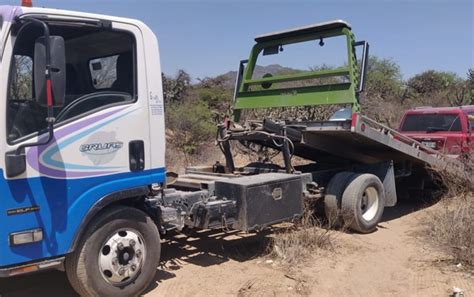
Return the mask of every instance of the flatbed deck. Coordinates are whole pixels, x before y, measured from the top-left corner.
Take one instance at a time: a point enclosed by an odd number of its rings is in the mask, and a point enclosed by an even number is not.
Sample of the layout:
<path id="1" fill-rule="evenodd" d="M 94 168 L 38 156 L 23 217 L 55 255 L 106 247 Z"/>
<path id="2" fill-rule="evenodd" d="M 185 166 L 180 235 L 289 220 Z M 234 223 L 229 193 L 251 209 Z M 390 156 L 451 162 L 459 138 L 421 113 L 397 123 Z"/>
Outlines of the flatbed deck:
<path id="1" fill-rule="evenodd" d="M 471 182 L 474 180 L 463 162 L 456 158 L 448 156 L 425 145 L 369 118 L 359 114 L 354 114 L 352 120 L 342 121 L 287 122 L 283 124 L 264 121 L 261 126 L 256 128 L 252 131 L 229 132 L 230 139 L 251 141 L 275 148 L 274 142 L 269 135 L 277 135 L 276 131 L 284 131 L 294 147 L 293 155 L 317 162 L 330 162 L 334 163 L 355 162 L 363 164 L 373 164 L 386 161 L 401 162 L 408 161 L 416 165 L 439 171 L 444 171 Z"/>

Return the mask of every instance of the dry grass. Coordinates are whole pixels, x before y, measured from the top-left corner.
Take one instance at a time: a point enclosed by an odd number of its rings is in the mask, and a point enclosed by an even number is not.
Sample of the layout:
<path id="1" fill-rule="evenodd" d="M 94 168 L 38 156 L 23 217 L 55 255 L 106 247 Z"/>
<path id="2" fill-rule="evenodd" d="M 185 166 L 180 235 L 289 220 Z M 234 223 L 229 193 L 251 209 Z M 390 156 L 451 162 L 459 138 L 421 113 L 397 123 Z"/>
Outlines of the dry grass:
<path id="1" fill-rule="evenodd" d="M 304 214 L 300 221 L 294 224 L 290 227 L 284 229 L 273 234 L 269 242 L 268 250 L 269 252 L 269 257 L 278 261 L 283 264 L 290 265 L 299 264 L 317 251 L 318 249 L 329 250 L 333 248 L 334 234 L 333 230 L 323 228 L 323 224 L 318 219 L 314 217 L 310 207 L 306 207 Z"/>
<path id="2" fill-rule="evenodd" d="M 474 184 L 467 181 L 472 177 L 474 173 L 474 153 L 463 157 L 459 159 L 463 165 L 463 174 L 457 175 L 452 174 L 446 171 L 442 171 L 434 169 L 430 170 L 433 172 L 433 179 L 440 185 L 442 185 L 442 189 L 448 197 L 456 196 L 461 195 L 468 192 L 474 192 Z"/>
<path id="3" fill-rule="evenodd" d="M 224 162 L 222 153 L 217 146 L 212 143 L 208 144 L 201 145 L 198 149 L 194 154 L 186 155 L 170 141 L 167 143 L 166 150 L 166 162 L 167 170 L 173 172 L 180 174 L 184 173 L 186 167 L 192 166 L 203 165 L 212 165 L 217 161 Z"/>
<path id="4" fill-rule="evenodd" d="M 474 192 L 468 192 L 455 197 L 445 198 L 440 202 L 440 207 L 433 211 L 428 223 L 429 229 L 429 237 L 436 245 L 442 248 L 450 254 L 457 263 L 461 262 L 474 267 Z"/>
<path id="5" fill-rule="evenodd" d="M 445 191 L 444 198 L 440 201 L 438 207 L 435 208 L 428 218 L 428 231 L 429 237 L 434 244 L 440 247 L 451 255 L 456 263 L 461 262 L 474 267 L 474 185 L 460 178 L 441 172 L 437 172 Z M 472 162 L 466 162 L 466 174 L 472 174 L 473 168 Z"/>

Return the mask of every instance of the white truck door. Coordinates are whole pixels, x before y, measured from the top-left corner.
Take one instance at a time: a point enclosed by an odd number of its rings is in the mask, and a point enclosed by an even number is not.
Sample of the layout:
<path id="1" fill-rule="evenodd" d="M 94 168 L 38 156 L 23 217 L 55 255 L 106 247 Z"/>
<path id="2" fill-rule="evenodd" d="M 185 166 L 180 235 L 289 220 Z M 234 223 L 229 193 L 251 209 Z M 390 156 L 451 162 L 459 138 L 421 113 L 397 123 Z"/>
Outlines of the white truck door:
<path id="1" fill-rule="evenodd" d="M 6 227 L 0 230 L 0 240 L 8 238 L 9 234 L 19 231 L 40 228 L 44 233 L 44 240 L 27 246 L 3 249 L 0 255 L 0 266 L 8 265 L 65 254 L 69 249 L 82 220 L 95 203 L 105 196 L 118 192 L 164 181 L 164 167 L 151 167 L 150 147 L 149 106 L 143 38 L 137 25 L 111 21 L 111 28 L 73 25 L 66 26 L 59 22 L 50 22 L 51 35 L 60 35 L 65 39 L 66 53 L 66 102 L 64 106 L 55 110 L 56 121 L 53 141 L 46 145 L 25 148 L 26 172 L 9 179 L 3 171 L 4 186 L 8 189 L 2 198 L 0 218 Z M 4 135 L 2 147 L 3 154 L 14 150 L 23 144 L 36 142 L 46 137 L 46 109 L 36 103 L 33 85 L 34 43 L 43 33 L 34 26 L 29 24 L 16 38 L 10 36 L 4 52 L 4 65 L 12 65 L 2 69 L 2 94 L 6 99 L 7 112 L 0 115 L 5 127 L 0 133 Z M 14 215 L 8 215 L 3 211 L 12 210 Z"/>

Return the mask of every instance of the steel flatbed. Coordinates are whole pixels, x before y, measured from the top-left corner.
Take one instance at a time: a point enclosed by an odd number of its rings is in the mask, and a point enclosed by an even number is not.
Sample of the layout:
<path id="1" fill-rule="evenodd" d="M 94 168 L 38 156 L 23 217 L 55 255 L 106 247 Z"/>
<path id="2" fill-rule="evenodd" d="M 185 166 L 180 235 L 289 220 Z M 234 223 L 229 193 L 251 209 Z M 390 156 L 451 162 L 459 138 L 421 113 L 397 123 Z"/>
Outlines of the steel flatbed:
<path id="1" fill-rule="evenodd" d="M 317 160 L 319 155 L 323 153 L 352 161 L 369 164 L 387 161 L 401 162 L 406 161 L 437 170 L 445 171 L 465 179 L 472 181 L 472 175 L 468 174 L 465 164 L 458 159 L 429 148 L 421 143 L 367 117 L 359 114 L 354 114 L 351 121 L 330 121 L 289 123 L 287 127 L 298 127 L 301 133 L 301 141 L 296 145 L 295 156 L 300 154 L 307 158 Z M 308 151 L 312 152 L 312 156 L 308 155 Z"/>

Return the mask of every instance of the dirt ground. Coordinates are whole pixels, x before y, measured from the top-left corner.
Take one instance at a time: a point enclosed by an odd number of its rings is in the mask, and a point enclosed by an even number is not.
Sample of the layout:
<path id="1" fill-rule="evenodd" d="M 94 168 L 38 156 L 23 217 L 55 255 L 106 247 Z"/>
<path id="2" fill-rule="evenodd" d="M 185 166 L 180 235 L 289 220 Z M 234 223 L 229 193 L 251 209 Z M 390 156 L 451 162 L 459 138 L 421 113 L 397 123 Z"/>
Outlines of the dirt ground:
<path id="1" fill-rule="evenodd" d="M 430 208 L 419 209 L 415 204 L 405 204 L 386 210 L 383 221 L 376 232 L 366 235 L 336 233 L 334 251 L 319 251 L 310 259 L 305 260 L 303 264 L 295 267 L 285 267 L 264 257 L 265 239 L 268 234 L 246 235 L 209 232 L 195 233 L 188 236 L 176 235 L 164 240 L 161 266 L 157 271 L 155 282 L 147 291 L 145 296 L 319 296 L 450 296 L 452 287 L 458 287 L 465 290 L 465 296 L 474 296 L 474 272 L 456 266 L 447 256 L 434 250 L 420 238 L 424 216 L 429 215 Z M 2 297 L 45 296 L 76 296 L 68 284 L 64 272 L 52 271 L 39 274 L 14 278 L 0 281 L 0 293 Z"/>

